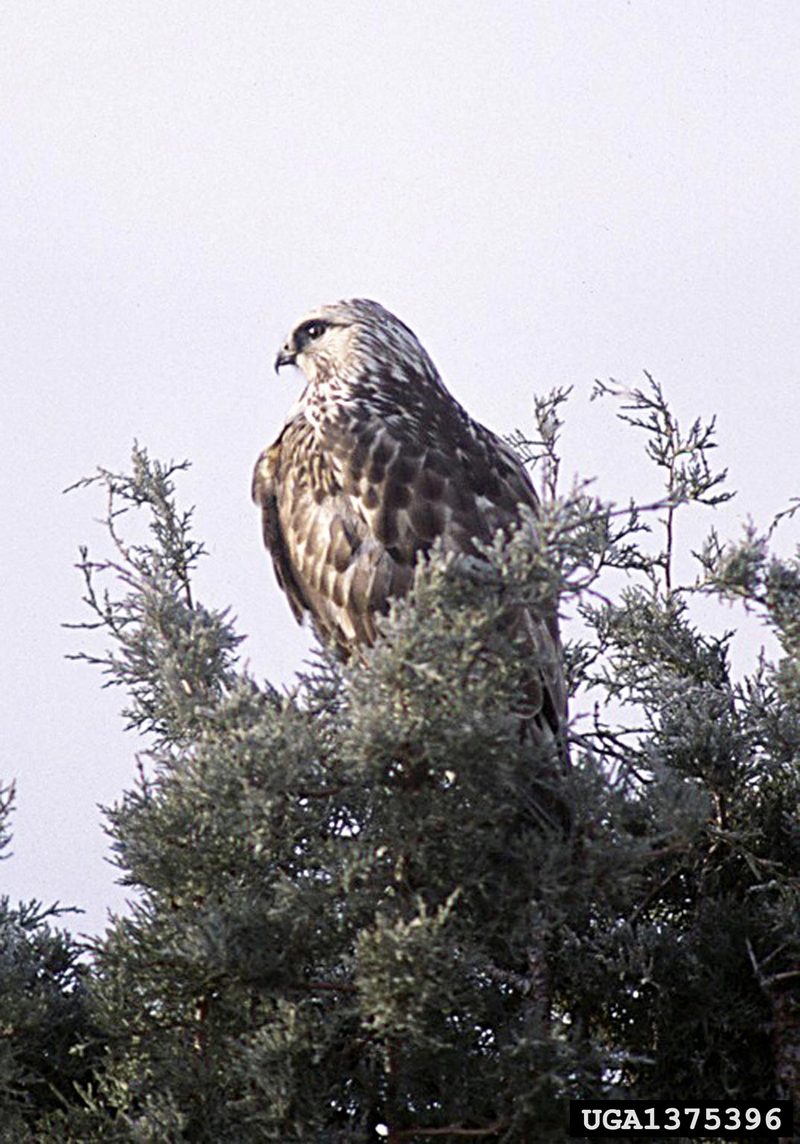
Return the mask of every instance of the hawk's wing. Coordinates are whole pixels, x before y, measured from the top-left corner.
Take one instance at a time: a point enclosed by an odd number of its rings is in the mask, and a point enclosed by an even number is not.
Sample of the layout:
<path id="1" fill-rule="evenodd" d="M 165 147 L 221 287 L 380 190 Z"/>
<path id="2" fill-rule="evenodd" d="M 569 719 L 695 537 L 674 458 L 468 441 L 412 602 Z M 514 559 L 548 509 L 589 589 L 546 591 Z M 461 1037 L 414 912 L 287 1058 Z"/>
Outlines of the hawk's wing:
<path id="1" fill-rule="evenodd" d="M 440 419 L 436 410 L 425 425 L 403 414 L 362 417 L 325 426 L 323 440 L 301 413 L 295 416 L 257 462 L 253 484 L 253 499 L 262 506 L 264 534 L 279 581 L 298 620 L 308 611 L 321 638 L 348 653 L 354 644 L 375 642 L 375 615 L 386 612 L 390 597 L 403 595 L 410 588 L 418 555 L 441 537 L 445 551 L 475 555 L 475 540 L 488 544 L 499 528 L 506 531 L 521 520 L 520 504 L 537 514 L 538 499 L 525 469 L 515 453 L 486 428 L 458 417 Z M 566 711 L 566 693 L 560 662 L 557 619 L 554 613 L 546 617 L 520 617 L 540 671 L 530 685 L 531 717 L 557 734 Z"/>
<path id="2" fill-rule="evenodd" d="M 388 598 L 406 593 L 413 579 L 413 563 L 396 560 L 372 534 L 365 502 L 372 503 L 369 494 L 363 499 L 344 485 L 302 414 L 288 423 L 275 443 L 260 454 L 253 477 L 253 498 L 262 508 L 264 539 L 271 554 L 276 575 L 298 621 L 309 612 L 318 635 L 326 643 L 335 642 L 342 651 L 349 651 L 354 644 L 375 642 L 375 614 L 386 611 Z"/>

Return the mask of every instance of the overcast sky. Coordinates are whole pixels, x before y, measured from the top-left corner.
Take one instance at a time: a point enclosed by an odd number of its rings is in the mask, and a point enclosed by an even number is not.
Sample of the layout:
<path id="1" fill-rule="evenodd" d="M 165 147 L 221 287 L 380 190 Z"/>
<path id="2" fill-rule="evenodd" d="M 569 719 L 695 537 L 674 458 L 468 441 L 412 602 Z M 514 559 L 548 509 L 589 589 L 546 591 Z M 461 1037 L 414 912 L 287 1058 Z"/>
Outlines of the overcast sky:
<path id="1" fill-rule="evenodd" d="M 100 495 L 60 491 L 96 466 L 125 466 L 134 437 L 158 457 L 191 459 L 194 468 L 182 487 L 210 551 L 198 579 L 204 602 L 235 611 L 252 669 L 277 681 L 289 681 L 310 647 L 271 577 L 249 495 L 251 465 L 298 393 L 297 379 L 270 370 L 276 349 L 298 317 L 317 303 L 355 295 L 377 298 L 416 330 L 459 400 L 497 431 L 530 428 L 531 394 L 559 385 L 576 387 L 565 443 L 567 471 L 598 476 L 598 491 L 622 499 L 641 484 L 640 441 L 615 431 L 611 407 L 587 403 L 595 376 L 637 384 L 646 368 L 662 382 L 681 417 L 718 414 L 720 454 L 741 494 L 722 521 L 730 536 L 749 512 L 762 521 L 797 494 L 800 149 L 800 9 L 795 0 L 552 0 L 428 2 L 4 0 L 0 9 L 0 195 L 2 369 L 2 660 L 0 774 L 18 781 L 13 858 L 3 865 L 4 893 L 82 906 L 77 928 L 94 932 L 125 899 L 108 864 L 97 803 L 112 803 L 132 780 L 137 741 L 120 729 L 120 694 L 102 690 L 96 672 L 63 659 L 81 640 L 59 624 L 81 618 L 78 544 L 102 549 Z"/>

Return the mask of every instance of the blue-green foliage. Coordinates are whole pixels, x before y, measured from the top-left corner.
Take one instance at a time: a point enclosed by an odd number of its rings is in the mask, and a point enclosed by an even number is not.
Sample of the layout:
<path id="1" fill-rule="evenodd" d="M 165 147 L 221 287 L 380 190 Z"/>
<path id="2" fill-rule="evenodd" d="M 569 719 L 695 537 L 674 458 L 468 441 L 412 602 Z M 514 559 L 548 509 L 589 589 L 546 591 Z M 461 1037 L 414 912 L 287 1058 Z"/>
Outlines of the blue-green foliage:
<path id="1" fill-rule="evenodd" d="M 477 566 L 431 554 L 410 597 L 394 605 L 378 643 L 344 668 L 322 653 L 289 697 L 251 678 L 236 662 L 239 639 L 226 613 L 205 609 L 192 595 L 191 572 L 202 551 L 175 505 L 174 474 L 136 449 L 132 475 L 98 474 L 111 497 L 112 559 L 84 564 L 88 604 L 111 642 L 108 652 L 87 654 L 128 694 L 127 719 L 148 745 L 136 783 L 107 817 L 121 876 L 140 893 L 131 916 L 119 919 L 94 951 L 84 1010 L 93 1073 L 44 1123 L 53 1140 L 351 1142 L 470 1137 L 517 1143 L 565 1139 L 565 1098 L 587 1096 L 757 1099 L 797 1093 L 800 830 L 798 826 L 800 565 L 769 555 L 769 538 L 750 534 L 735 548 L 711 539 L 700 557 L 697 586 L 675 585 L 674 562 L 683 507 L 724 501 L 724 477 L 708 464 L 714 428 L 697 423 L 684 435 L 656 385 L 622 395 L 626 420 L 646 432 L 648 453 L 664 474 L 664 498 L 655 505 L 614 509 L 581 489 L 559 496 L 557 450 L 563 391 L 537 403 L 537 440 L 516 442 L 543 472 L 542 544 L 533 551 L 521 535 L 493 544 Z M 576 621 L 566 649 L 574 722 L 568 773 L 532 749 L 515 714 L 529 670 L 506 616 L 557 596 Z M 705 634 L 692 610 L 698 595 L 738 596 L 759 609 L 779 639 L 783 658 L 742 679 L 731 671 L 728 637 Z M 144 512 L 151 531 L 136 545 L 124 541 L 126 512 Z"/>
<path id="2" fill-rule="evenodd" d="M 45 908 L 35 901 L 14 906 L 5 895 L 0 898 L 0 1138 L 4 1143 L 38 1138 L 37 1131 L 51 1113 L 75 1100 L 78 1085 L 91 1077 L 92 1051 L 89 1045 L 96 1033 L 88 1026 L 85 1001 L 85 970 L 80 966 L 78 945 L 53 926 L 62 912 L 57 907 Z M 13 786 L 0 787 L 0 852 L 11 842 L 8 830 L 13 801 Z"/>

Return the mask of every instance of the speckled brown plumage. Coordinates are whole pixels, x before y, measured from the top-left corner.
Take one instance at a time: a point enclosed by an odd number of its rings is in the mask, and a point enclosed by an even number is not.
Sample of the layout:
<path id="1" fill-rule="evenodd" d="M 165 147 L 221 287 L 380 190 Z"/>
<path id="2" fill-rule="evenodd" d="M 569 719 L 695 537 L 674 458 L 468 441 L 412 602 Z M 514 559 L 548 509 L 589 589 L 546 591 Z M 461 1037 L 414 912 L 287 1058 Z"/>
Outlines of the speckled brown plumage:
<path id="1" fill-rule="evenodd" d="M 538 500 L 527 473 L 516 454 L 497 436 L 470 418 L 444 386 L 427 353 L 405 325 L 375 302 L 356 300 L 323 307 L 299 322 L 278 355 L 276 366 L 298 364 L 308 384 L 276 441 L 261 454 L 254 472 L 253 498 L 262 507 L 264 535 L 278 579 L 298 620 L 309 614 L 319 637 L 348 654 L 354 645 L 374 643 L 377 617 L 386 612 L 390 598 L 407 592 L 412 582 L 416 560 L 440 537 L 446 551 L 476 555 L 475 541 L 490 542 L 495 533 L 538 513 Z M 567 709 L 555 615 L 525 618 L 538 662 L 536 716 L 556 733 Z"/>

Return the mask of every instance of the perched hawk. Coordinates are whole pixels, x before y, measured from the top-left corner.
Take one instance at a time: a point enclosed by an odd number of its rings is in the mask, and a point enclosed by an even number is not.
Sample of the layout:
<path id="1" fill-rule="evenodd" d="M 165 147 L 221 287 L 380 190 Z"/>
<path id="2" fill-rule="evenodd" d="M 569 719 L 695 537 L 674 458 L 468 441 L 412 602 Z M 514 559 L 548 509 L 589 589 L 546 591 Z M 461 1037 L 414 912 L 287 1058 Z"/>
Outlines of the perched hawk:
<path id="1" fill-rule="evenodd" d="M 387 611 L 389 599 L 409 591 L 417 559 L 440 537 L 446 552 L 475 554 L 474 541 L 491 542 L 496 532 L 538 512 L 538 499 L 525 469 L 513 450 L 489 430 L 472 420 L 447 390 L 429 356 L 411 330 L 378 303 L 357 299 L 324 306 L 300 320 L 279 352 L 274 366 L 298 365 L 307 383 L 276 441 L 261 454 L 254 471 L 253 498 L 262 507 L 264 536 L 278 580 L 298 621 L 309 613 L 318 636 L 347 655 L 354 645 L 374 643 L 377 617 Z M 567 705 L 555 615 L 527 619 L 537 666 L 532 719 L 547 738 L 560 739 Z"/>

